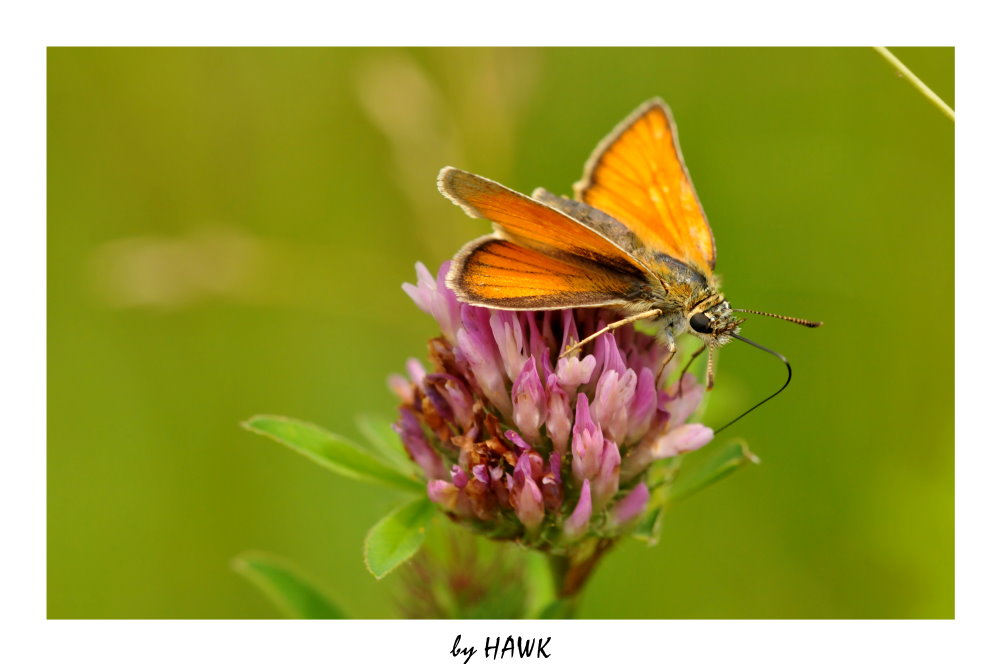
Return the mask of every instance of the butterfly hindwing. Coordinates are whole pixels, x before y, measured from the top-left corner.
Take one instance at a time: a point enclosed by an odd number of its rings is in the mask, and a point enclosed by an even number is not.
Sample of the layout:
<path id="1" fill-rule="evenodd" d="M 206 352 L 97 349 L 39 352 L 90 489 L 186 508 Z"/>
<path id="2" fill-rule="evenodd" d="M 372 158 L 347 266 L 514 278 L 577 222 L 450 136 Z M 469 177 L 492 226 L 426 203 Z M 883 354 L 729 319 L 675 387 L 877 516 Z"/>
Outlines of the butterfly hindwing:
<path id="1" fill-rule="evenodd" d="M 485 236 L 469 243 L 455 256 L 446 281 L 461 301 L 497 309 L 530 310 L 626 305 L 649 297 L 646 282 L 599 265 L 568 257 L 564 259 L 537 251 L 494 236 Z"/>

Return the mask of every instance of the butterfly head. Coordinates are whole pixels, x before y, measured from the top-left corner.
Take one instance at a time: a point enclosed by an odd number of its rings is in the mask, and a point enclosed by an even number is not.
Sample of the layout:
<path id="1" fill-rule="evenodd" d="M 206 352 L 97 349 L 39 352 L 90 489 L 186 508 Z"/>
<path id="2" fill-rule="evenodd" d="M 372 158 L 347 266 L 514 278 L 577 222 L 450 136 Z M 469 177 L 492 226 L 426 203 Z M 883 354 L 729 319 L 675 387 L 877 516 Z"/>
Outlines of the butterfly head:
<path id="1" fill-rule="evenodd" d="M 712 346 L 720 346 L 730 341 L 732 335 L 739 332 L 739 326 L 745 319 L 737 317 L 724 297 L 719 293 L 698 303 L 689 310 L 687 321 L 690 332 Z"/>

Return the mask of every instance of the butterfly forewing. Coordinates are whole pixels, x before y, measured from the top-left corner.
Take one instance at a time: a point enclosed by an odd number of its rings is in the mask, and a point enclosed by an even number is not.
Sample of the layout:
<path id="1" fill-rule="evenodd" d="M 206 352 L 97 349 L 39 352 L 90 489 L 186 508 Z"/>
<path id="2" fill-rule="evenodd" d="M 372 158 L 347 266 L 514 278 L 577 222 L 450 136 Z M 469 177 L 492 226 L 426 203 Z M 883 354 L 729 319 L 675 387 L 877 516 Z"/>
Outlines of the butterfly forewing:
<path id="1" fill-rule="evenodd" d="M 448 276 L 448 284 L 463 301 L 488 307 L 508 309 L 553 309 L 634 304 L 652 299 L 660 281 L 639 260 L 600 232 L 563 212 L 482 177 L 449 167 L 442 170 L 438 180 L 441 191 L 471 216 L 487 218 L 494 223 L 496 234 L 475 240 L 464 247 L 455 258 Z"/>
<path id="2" fill-rule="evenodd" d="M 666 254 L 710 275 L 715 266 L 715 249 L 712 234 L 684 164 L 676 138 L 676 131 L 668 108 L 660 99 L 654 99 L 640 107 L 599 145 L 588 161 L 583 178 L 575 187 L 578 199 L 608 214 L 629 228 L 647 248 Z"/>
<path id="3" fill-rule="evenodd" d="M 486 218 L 493 222 L 501 235 L 517 244 L 548 254 L 560 254 L 589 261 L 640 279 L 654 278 L 647 268 L 636 258 L 597 231 L 559 211 L 490 180 L 455 168 L 447 167 L 439 174 L 439 189 L 449 198 L 464 209 L 470 216 Z"/>

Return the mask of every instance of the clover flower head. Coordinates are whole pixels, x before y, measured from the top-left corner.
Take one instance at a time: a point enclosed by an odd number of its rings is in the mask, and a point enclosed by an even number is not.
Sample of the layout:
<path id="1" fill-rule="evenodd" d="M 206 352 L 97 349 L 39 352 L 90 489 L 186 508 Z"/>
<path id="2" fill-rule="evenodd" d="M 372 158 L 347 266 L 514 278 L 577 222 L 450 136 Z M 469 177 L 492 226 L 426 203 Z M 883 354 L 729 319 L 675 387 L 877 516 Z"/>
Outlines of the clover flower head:
<path id="1" fill-rule="evenodd" d="M 428 496 L 455 520 L 496 539 L 513 540 L 551 553 L 565 553 L 588 539 L 611 541 L 634 526 L 651 501 L 646 472 L 655 461 L 698 449 L 712 440 L 712 429 L 686 421 L 699 405 L 705 390 L 690 374 L 666 387 L 656 386 L 656 376 L 667 350 L 652 337 L 627 326 L 605 334 L 579 352 L 560 359 L 561 349 L 619 319 L 615 312 L 590 308 L 555 311 L 499 311 L 460 303 L 444 283 L 449 266 L 446 262 L 434 278 L 423 265 L 417 264 L 417 283 L 402 287 L 420 308 L 434 317 L 442 334 L 429 342 L 430 368 L 410 360 L 406 376 L 391 376 L 390 387 L 401 399 L 396 429 L 407 451 L 426 477 Z"/>

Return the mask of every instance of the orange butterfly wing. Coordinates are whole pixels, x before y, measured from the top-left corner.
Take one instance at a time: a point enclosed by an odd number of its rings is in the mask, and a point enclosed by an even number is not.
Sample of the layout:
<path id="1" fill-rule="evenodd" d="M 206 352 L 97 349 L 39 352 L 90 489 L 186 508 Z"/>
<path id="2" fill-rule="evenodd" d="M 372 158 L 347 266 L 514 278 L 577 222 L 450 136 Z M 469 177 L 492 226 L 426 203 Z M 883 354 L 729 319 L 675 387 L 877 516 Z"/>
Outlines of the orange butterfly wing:
<path id="1" fill-rule="evenodd" d="M 473 217 L 483 217 L 494 222 L 497 234 L 475 240 L 464 247 L 455 258 L 446 280 L 462 301 L 496 308 L 515 309 L 546 309 L 623 304 L 652 299 L 653 285 L 660 281 L 645 265 L 599 232 L 555 209 L 485 178 L 447 166 L 439 175 L 439 190 Z"/>
<path id="2" fill-rule="evenodd" d="M 454 259 L 446 282 L 462 301 L 497 309 L 524 310 L 562 309 L 566 308 L 621 305 L 628 304 L 642 297 L 645 284 L 598 265 L 585 266 L 575 262 L 567 262 L 494 236 L 485 236 L 466 245 Z"/>
<path id="3" fill-rule="evenodd" d="M 483 217 L 492 221 L 502 235 L 518 244 L 536 249 L 545 253 L 554 252 L 604 265 L 627 273 L 652 275 L 644 264 L 596 230 L 549 206 L 485 178 L 451 167 L 445 167 L 439 174 L 438 182 L 440 191 L 473 218 Z"/>
<path id="4" fill-rule="evenodd" d="M 669 109 L 661 99 L 653 99 L 641 106 L 627 118 L 595 149 L 586 165 L 583 179 L 574 186 L 578 199 L 612 216 L 630 229 L 646 247 L 666 254 L 702 271 L 707 277 L 715 267 L 715 248 L 713 236 L 683 161 L 674 124 Z"/>

